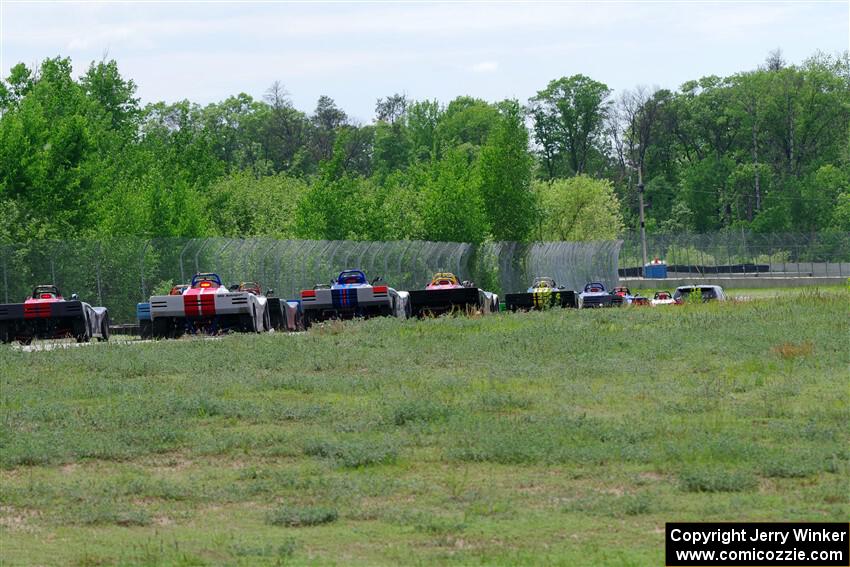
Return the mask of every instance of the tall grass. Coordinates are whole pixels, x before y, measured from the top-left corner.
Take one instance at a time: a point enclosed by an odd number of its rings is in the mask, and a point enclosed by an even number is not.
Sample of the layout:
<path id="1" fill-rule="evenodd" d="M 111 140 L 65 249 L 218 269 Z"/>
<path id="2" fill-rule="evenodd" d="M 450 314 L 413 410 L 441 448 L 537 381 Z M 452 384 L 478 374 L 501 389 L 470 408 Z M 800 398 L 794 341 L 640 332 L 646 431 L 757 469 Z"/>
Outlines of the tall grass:
<path id="1" fill-rule="evenodd" d="M 450 318 L 406 322 L 389 319 L 347 322 L 297 335 L 231 336 L 216 341 L 190 340 L 125 345 L 107 344 L 38 353 L 0 348 L 0 525 L 10 564 L 35 563 L 178 564 L 186 558 L 203 563 L 285 562 L 407 563 L 414 556 L 438 562 L 540 563 L 553 553 L 576 564 L 658 563 L 663 546 L 645 536 L 667 519 L 847 519 L 847 484 L 850 459 L 847 295 L 809 295 L 737 304 L 688 305 L 674 309 L 633 308 L 498 315 L 474 319 Z M 606 524 L 630 518 L 617 539 L 608 538 Z M 285 535 L 297 530 L 297 545 Z"/>

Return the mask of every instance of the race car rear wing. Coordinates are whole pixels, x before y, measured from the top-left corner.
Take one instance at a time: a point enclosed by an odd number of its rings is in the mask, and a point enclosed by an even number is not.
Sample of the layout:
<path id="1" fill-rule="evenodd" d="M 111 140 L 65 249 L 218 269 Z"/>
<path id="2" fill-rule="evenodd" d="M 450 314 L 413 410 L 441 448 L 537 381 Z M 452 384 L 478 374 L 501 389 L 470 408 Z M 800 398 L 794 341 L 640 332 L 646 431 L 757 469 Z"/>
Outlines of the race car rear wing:
<path id="1" fill-rule="evenodd" d="M 76 318 L 83 317 L 83 311 L 82 302 L 78 300 L 71 300 L 69 301 L 61 301 L 37 303 L 0 304 L 0 321 L 35 319 Z"/>
<path id="2" fill-rule="evenodd" d="M 471 288 L 462 288 L 431 290 L 415 290 L 409 292 L 411 309 L 411 314 L 415 317 L 430 313 L 438 314 L 457 309 L 477 309 L 483 307 L 480 289 L 469 287 Z"/>

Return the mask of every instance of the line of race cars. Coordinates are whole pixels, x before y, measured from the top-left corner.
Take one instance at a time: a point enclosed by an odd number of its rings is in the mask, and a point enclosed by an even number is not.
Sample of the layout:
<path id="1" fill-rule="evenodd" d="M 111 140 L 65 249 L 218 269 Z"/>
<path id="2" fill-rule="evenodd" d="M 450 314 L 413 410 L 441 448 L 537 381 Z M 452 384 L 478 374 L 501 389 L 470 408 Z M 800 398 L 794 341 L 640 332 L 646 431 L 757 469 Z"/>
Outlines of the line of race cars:
<path id="1" fill-rule="evenodd" d="M 274 296 L 273 290 L 264 291 L 255 281 L 225 286 L 216 273 L 198 273 L 186 284 L 174 286 L 167 295 L 156 295 L 137 305 L 138 329 L 142 338 L 178 338 L 186 334 L 219 334 L 229 332 L 301 331 L 324 320 L 389 316 L 400 318 L 438 316 L 446 313 L 487 314 L 504 310 L 513 312 L 554 308 L 581 308 L 626 306 L 658 306 L 682 304 L 689 298 L 706 301 L 727 299 L 721 287 L 712 285 L 681 286 L 673 293 L 659 291 L 651 298 L 632 294 L 628 287 L 616 287 L 609 291 L 602 282 L 589 282 L 580 293 L 560 286 L 550 277 L 537 277 L 525 292 L 507 294 L 502 305 L 497 294 L 480 289 L 471 281 L 462 281 L 452 272 L 437 272 L 423 290 L 400 291 L 388 286 L 378 277 L 370 281 L 361 269 L 342 270 L 329 284 L 321 284 L 301 291 L 298 299 L 285 300 Z M 66 301 L 54 285 L 38 285 L 23 303 L 0 304 L 0 342 L 29 344 L 34 338 L 48 339 L 73 338 L 80 342 L 87 342 L 93 338 L 108 340 L 110 332 L 108 309 L 81 302 L 75 293 Z"/>

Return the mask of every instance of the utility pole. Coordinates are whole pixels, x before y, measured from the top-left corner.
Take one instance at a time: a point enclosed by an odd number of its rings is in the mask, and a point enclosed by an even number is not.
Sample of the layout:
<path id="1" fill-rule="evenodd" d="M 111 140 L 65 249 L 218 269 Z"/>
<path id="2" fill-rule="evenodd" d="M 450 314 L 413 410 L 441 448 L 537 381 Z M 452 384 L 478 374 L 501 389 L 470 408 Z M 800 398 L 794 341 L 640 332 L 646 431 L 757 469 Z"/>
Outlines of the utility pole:
<path id="1" fill-rule="evenodd" d="M 641 274 L 645 275 L 645 267 L 647 263 L 647 251 L 645 227 L 644 204 L 644 185 L 642 179 L 642 168 L 638 168 L 638 187 L 639 199 L 640 221 L 641 238 L 643 263 L 641 267 Z"/>

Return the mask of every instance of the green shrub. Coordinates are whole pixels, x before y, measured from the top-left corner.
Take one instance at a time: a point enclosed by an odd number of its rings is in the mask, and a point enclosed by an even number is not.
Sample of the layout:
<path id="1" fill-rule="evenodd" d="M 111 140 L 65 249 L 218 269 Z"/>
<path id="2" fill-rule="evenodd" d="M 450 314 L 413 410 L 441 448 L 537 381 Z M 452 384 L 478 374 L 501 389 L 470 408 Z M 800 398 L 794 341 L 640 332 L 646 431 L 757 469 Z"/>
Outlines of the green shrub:
<path id="1" fill-rule="evenodd" d="M 760 461 L 760 472 L 764 477 L 779 478 L 804 478 L 813 476 L 822 471 L 831 472 L 837 472 L 839 468 L 839 455 L 815 450 L 792 450 L 768 455 Z"/>
<path id="2" fill-rule="evenodd" d="M 757 480 L 751 473 L 744 471 L 733 471 L 717 468 L 700 468 L 687 471 L 680 474 L 680 480 L 682 489 L 688 492 L 739 492 L 751 490 L 757 486 Z"/>
<path id="3" fill-rule="evenodd" d="M 418 422 L 433 422 L 445 419 L 450 414 L 450 408 L 439 402 L 428 399 L 419 398 L 401 402 L 392 409 L 392 422 L 399 427 L 409 423 Z"/>
<path id="4" fill-rule="evenodd" d="M 336 509 L 321 507 L 284 507 L 269 512 L 266 518 L 268 524 L 280 526 L 295 527 L 315 526 L 335 522 L 338 518 L 338 513 Z"/>
<path id="5" fill-rule="evenodd" d="M 389 444 L 364 440 L 334 441 L 317 440 L 309 442 L 303 447 L 306 455 L 330 459 L 347 468 L 353 468 L 377 464 L 387 464 L 395 462 L 398 456 L 397 448 Z"/>
<path id="6" fill-rule="evenodd" d="M 610 494 L 596 494 L 570 501 L 563 507 L 562 512 L 579 512 L 599 516 L 621 517 L 626 516 L 637 516 L 651 513 L 653 499 L 648 493 L 642 492 L 637 494 L 628 494 L 619 496 Z"/>
<path id="7" fill-rule="evenodd" d="M 760 472 L 764 477 L 781 478 L 803 478 L 811 476 L 819 472 L 820 467 L 816 464 L 804 461 L 798 461 L 794 462 L 787 460 L 779 459 L 777 460 L 771 460 L 763 463 Z"/>
<path id="8" fill-rule="evenodd" d="M 280 559 L 290 558 L 294 553 L 297 548 L 297 541 L 291 538 L 286 540 L 281 544 L 277 545 L 267 544 L 262 546 L 237 543 L 233 544 L 229 547 L 231 554 L 240 557 L 276 557 Z"/>
<path id="9" fill-rule="evenodd" d="M 624 496 L 622 500 L 623 510 L 626 516 L 637 516 L 651 513 L 653 500 L 647 493 L 641 493 L 639 494 Z"/>

